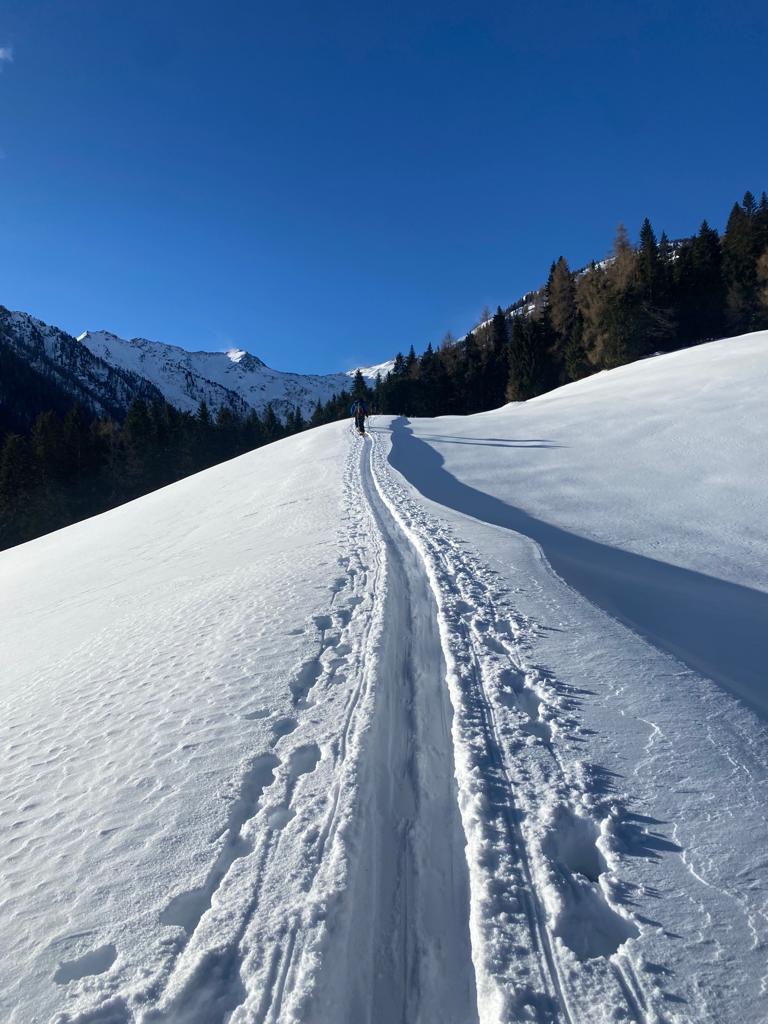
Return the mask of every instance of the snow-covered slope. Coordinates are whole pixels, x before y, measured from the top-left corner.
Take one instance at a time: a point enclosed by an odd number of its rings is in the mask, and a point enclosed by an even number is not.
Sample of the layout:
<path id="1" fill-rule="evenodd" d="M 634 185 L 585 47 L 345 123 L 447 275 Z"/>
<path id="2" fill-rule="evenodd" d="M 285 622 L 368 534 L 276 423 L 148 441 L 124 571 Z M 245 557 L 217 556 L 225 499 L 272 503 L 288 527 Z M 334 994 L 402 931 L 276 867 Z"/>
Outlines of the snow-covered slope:
<path id="1" fill-rule="evenodd" d="M 768 710 L 767 648 L 756 641 L 768 616 L 768 532 L 765 528 L 768 370 L 768 333 L 761 332 L 648 359 L 585 379 L 525 403 L 472 417 L 416 421 L 412 429 L 397 429 L 396 464 L 407 472 L 412 460 L 421 486 L 441 501 L 524 533 L 540 543 L 554 568 L 597 603 L 677 654 L 686 654 L 702 670 Z"/>
<path id="2" fill-rule="evenodd" d="M 325 403 L 334 394 L 350 387 L 349 374 L 310 375 L 277 371 L 269 368 L 258 358 L 238 348 L 224 352 L 190 352 L 178 347 L 137 338 L 128 341 L 106 331 L 84 332 L 78 339 L 92 352 L 107 363 L 142 375 L 160 390 L 168 402 L 185 411 L 195 412 L 203 399 L 214 411 L 224 406 L 242 414 L 252 407 L 261 413 L 270 402 L 278 416 L 285 418 L 297 405 L 308 418 L 318 400 Z M 372 380 L 380 367 L 373 367 Z"/>
<path id="3" fill-rule="evenodd" d="M 755 471 L 753 448 L 766 445 L 758 402 L 765 399 L 766 338 L 753 336 L 663 357 L 591 379 L 525 405 L 465 419 L 380 423 L 363 441 L 341 423 L 297 435 L 77 525 L 0 554 L 0 907 L 0 1019 L 11 1024 L 247 1024 L 386 1024 L 406 1020 L 451 1024 L 714 1023 L 764 1020 L 768 747 L 763 721 L 713 680 L 724 665 L 707 645 L 714 620 L 698 631 L 690 627 L 715 593 L 726 620 L 753 613 L 764 597 L 766 476 Z M 642 614 L 648 593 L 660 600 L 667 588 L 676 600 L 666 631 Z M 743 658 L 734 647 L 737 681 L 758 656 L 764 629 Z M 704 470 L 727 481 L 727 492 L 695 486 Z"/>

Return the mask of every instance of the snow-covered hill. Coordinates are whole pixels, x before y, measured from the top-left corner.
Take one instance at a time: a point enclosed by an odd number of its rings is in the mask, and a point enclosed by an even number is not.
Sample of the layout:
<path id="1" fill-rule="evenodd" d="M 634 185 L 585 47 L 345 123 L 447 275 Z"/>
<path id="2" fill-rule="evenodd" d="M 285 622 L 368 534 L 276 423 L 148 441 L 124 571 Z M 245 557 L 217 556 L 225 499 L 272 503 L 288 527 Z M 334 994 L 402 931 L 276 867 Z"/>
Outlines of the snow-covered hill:
<path id="1" fill-rule="evenodd" d="M 308 418 L 318 401 L 324 402 L 351 385 L 350 377 L 354 372 L 323 375 L 311 375 L 278 371 L 269 368 L 257 357 L 238 348 L 224 352 L 191 352 L 178 347 L 137 338 L 128 341 L 106 331 L 84 332 L 78 339 L 93 353 L 108 364 L 139 374 L 156 386 L 168 402 L 182 410 L 195 412 L 203 399 L 213 411 L 225 406 L 241 414 L 252 408 L 261 413 L 270 402 L 277 415 L 284 419 L 297 405 Z M 379 366 L 362 372 L 374 379 Z"/>
<path id="2" fill-rule="evenodd" d="M 637 363 L 491 414 L 410 422 L 380 418 L 364 441 L 339 422 L 286 439 L 60 532 L 0 554 L 0 948 L 0 1019 L 11 1024 L 256 1024 L 389 1024 L 401 1020 L 462 1024 L 736 1023 L 767 1019 L 765 973 L 768 740 L 758 709 L 765 709 L 768 548 L 764 518 L 768 337 L 753 335 Z"/>

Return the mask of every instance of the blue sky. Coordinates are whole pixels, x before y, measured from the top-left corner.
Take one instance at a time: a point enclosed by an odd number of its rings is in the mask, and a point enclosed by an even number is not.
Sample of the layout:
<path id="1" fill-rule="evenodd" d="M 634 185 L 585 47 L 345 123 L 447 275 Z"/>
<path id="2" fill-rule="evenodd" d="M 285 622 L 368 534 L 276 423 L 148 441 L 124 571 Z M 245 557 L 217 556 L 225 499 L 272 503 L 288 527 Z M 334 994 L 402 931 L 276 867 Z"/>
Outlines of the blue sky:
<path id="1" fill-rule="evenodd" d="M 704 215 L 720 228 L 743 190 L 768 188 L 768 130 L 765 100 L 768 17 L 764 3 L 527 3 L 279 2 L 135 0 L 5 0 L 0 9 L 0 302 L 71 330 L 106 329 L 206 350 L 241 345 L 281 370 L 328 371 L 387 358 L 396 351 L 465 332 L 486 305 L 506 304 L 544 279 L 551 261 L 563 253 L 574 267 L 606 253 L 619 220 L 635 235 L 644 216 L 673 237 L 694 231 Z"/>

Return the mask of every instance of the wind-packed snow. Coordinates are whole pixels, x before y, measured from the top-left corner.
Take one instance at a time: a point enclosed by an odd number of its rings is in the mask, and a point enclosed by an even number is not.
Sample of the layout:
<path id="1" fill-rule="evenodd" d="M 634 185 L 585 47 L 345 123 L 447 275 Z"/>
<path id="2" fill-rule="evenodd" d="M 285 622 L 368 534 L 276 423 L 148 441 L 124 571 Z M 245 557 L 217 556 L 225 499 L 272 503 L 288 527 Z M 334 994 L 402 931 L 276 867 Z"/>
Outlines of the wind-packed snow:
<path id="1" fill-rule="evenodd" d="M 0 683 L 0 1019 L 11 1024 L 274 1024 L 537 1023 L 715 1024 L 767 1020 L 765 809 L 768 746 L 757 683 L 764 631 L 737 633 L 737 615 L 761 614 L 765 588 L 765 478 L 754 450 L 765 447 L 766 337 L 755 335 L 654 359 L 581 382 L 532 402 L 475 417 L 412 421 L 381 417 L 363 440 L 343 423 L 296 435 L 68 529 L 0 554 L 3 677 Z M 713 644 L 716 600 L 726 625 Z M 647 610 L 671 588 L 662 617 Z"/>
<path id="2" fill-rule="evenodd" d="M 225 406 L 241 414 L 253 408 L 261 414 L 270 403 L 277 415 L 284 418 L 298 406 L 306 417 L 310 416 L 318 400 L 325 403 L 335 394 L 350 387 L 349 375 L 345 373 L 314 375 L 277 371 L 268 367 L 257 357 L 240 349 L 231 349 L 225 352 L 193 352 L 174 346 L 139 338 L 127 340 L 105 331 L 87 331 L 78 338 L 90 351 L 109 364 L 141 375 L 157 387 L 169 403 L 184 411 L 195 412 L 203 400 L 215 411 Z M 373 378 L 380 367 L 372 367 L 372 375 L 363 369 L 363 375 Z"/>

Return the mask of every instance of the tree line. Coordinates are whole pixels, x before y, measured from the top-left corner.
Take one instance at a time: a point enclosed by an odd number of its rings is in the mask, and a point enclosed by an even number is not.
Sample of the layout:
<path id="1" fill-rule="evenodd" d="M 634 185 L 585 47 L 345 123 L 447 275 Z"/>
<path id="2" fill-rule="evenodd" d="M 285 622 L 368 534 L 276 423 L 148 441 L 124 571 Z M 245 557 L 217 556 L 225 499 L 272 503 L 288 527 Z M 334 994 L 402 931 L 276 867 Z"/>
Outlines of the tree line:
<path id="1" fill-rule="evenodd" d="M 722 337 L 768 328 L 768 199 L 764 192 L 759 203 L 749 191 L 732 209 L 722 236 L 704 220 L 696 236 L 672 242 L 664 233 L 658 238 L 648 218 L 641 225 L 638 243 L 633 245 L 624 227 L 618 229 L 610 258 L 574 272 L 562 256 L 552 263 L 546 285 L 496 314 L 484 313 L 481 324 L 458 342 L 448 336 L 436 350 L 431 345 L 418 357 L 412 346 L 406 356 L 398 352 L 392 372 L 364 395 L 378 412 L 419 416 L 474 413 L 498 407 L 506 401 L 525 400 L 598 371 L 616 367 L 657 352 L 666 352 Z M 317 423 L 346 414 L 343 402 L 336 398 L 315 413 Z"/>
<path id="2" fill-rule="evenodd" d="M 305 428 L 306 424 L 298 407 L 282 423 L 270 405 L 261 417 L 254 411 L 242 418 L 223 407 L 214 418 L 203 401 L 196 415 L 182 412 L 166 402 L 134 401 L 123 422 L 93 416 L 79 403 L 64 414 L 53 409 L 39 414 L 28 432 L 7 433 L 0 448 L 0 549 L 12 546 L 107 510 L 194 473 Z"/>

